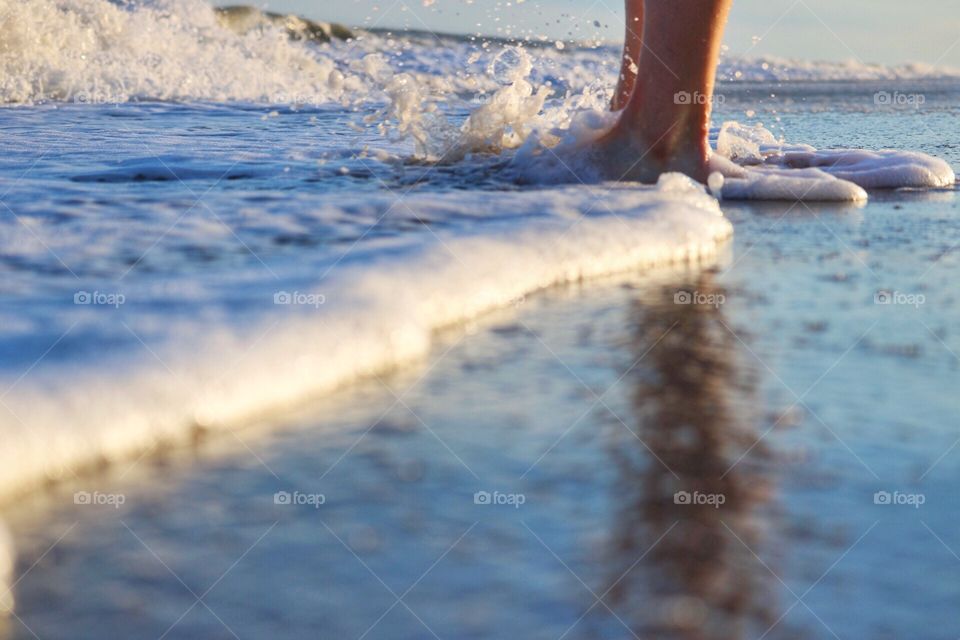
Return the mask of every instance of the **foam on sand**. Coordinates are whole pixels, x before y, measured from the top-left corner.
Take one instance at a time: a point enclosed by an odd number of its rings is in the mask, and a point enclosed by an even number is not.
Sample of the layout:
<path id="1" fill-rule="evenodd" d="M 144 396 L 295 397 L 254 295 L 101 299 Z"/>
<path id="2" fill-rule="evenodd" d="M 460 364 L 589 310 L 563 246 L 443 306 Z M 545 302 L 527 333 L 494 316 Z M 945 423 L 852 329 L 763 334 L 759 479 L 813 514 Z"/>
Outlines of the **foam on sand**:
<path id="1" fill-rule="evenodd" d="M 918 152 L 891 150 L 818 150 L 808 145 L 790 145 L 776 139 L 770 131 L 760 126 L 748 127 L 735 122 L 726 122 L 719 130 L 713 132 L 713 141 L 716 151 L 712 159 L 713 170 L 723 175 L 722 185 L 712 190 L 714 194 L 727 199 L 749 200 L 866 201 L 868 196 L 866 189 L 922 188 L 950 188 L 957 182 L 953 169 L 943 160 Z"/>
<path id="2" fill-rule="evenodd" d="M 714 156 L 711 160 L 711 168 L 714 172 L 710 179 L 712 193 L 719 198 L 729 200 L 739 200 L 829 202 L 865 202 L 868 198 L 867 192 L 857 185 L 819 170 L 759 170 L 747 169 L 725 160 L 722 156 Z"/>
<path id="3" fill-rule="evenodd" d="M 830 150 L 812 151 L 786 151 L 777 157 L 771 156 L 766 162 L 793 169 L 800 168 L 817 168 L 840 179 L 849 181 L 867 189 L 918 188 L 942 188 L 951 187 L 957 182 L 953 169 L 943 160 L 918 152 L 891 150 L 870 151 L 866 150 Z"/>

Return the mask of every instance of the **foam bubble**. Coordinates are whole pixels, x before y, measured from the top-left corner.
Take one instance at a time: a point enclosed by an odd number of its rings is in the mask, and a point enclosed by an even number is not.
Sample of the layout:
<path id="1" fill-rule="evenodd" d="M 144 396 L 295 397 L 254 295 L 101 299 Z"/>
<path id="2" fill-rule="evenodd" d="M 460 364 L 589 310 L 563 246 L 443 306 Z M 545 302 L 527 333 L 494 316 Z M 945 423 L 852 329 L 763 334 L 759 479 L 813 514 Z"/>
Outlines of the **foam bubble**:
<path id="1" fill-rule="evenodd" d="M 717 171 L 713 171 L 708 178 L 708 188 L 711 194 L 718 198 L 718 199 L 722 197 L 724 182 L 724 178 L 723 174 Z"/>

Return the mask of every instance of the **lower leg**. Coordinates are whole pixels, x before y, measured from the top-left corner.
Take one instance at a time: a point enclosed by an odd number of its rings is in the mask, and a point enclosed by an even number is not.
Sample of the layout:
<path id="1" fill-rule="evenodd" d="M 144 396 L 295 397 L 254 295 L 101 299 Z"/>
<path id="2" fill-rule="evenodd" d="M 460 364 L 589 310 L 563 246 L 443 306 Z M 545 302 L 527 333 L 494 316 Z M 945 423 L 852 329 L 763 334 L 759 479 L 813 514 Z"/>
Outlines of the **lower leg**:
<path id="1" fill-rule="evenodd" d="M 643 41 L 635 87 L 615 127 L 601 143 L 622 167 L 627 179 L 654 180 L 662 171 L 681 171 L 700 181 L 706 181 L 709 149 L 707 140 L 716 69 L 723 30 L 732 0 L 645 0 Z"/>
<path id="2" fill-rule="evenodd" d="M 623 53 L 622 52 L 620 73 L 611 106 L 612 110 L 620 110 L 627 104 L 633 91 L 637 74 L 642 46 L 643 14 L 644 0 L 625 0 L 625 31 Z"/>

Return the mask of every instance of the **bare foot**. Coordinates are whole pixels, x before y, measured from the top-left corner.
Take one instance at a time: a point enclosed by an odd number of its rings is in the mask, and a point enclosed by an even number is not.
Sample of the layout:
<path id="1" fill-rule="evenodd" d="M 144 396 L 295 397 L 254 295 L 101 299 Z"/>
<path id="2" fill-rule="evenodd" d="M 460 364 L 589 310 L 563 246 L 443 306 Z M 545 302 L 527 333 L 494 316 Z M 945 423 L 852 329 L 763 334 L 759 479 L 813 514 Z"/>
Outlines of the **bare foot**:
<path id="1" fill-rule="evenodd" d="M 591 144 L 590 152 L 593 157 L 593 164 L 598 167 L 605 178 L 611 180 L 625 180 L 649 183 L 655 183 L 661 174 L 667 172 L 681 172 L 702 183 L 706 183 L 709 173 L 709 163 L 710 149 L 706 130 L 695 131 L 692 135 L 680 130 L 679 125 L 654 140 L 648 140 L 642 131 L 634 131 L 620 120 L 613 129 Z"/>

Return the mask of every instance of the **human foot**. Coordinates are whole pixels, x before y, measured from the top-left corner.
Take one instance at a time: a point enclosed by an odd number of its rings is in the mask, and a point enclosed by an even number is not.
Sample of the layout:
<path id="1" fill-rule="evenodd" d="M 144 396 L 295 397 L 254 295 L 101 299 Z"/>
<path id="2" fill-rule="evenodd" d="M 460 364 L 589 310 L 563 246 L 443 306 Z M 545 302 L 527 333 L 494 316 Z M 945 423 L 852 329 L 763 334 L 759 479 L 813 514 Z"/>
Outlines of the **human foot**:
<path id="1" fill-rule="evenodd" d="M 604 178 L 611 180 L 628 180 L 654 184 L 662 173 L 679 172 L 705 184 L 710 173 L 709 166 L 710 150 L 707 132 L 703 127 L 690 128 L 677 121 L 663 133 L 649 141 L 646 132 L 633 129 L 621 119 L 611 130 L 590 144 L 589 150 L 593 163 Z"/>

